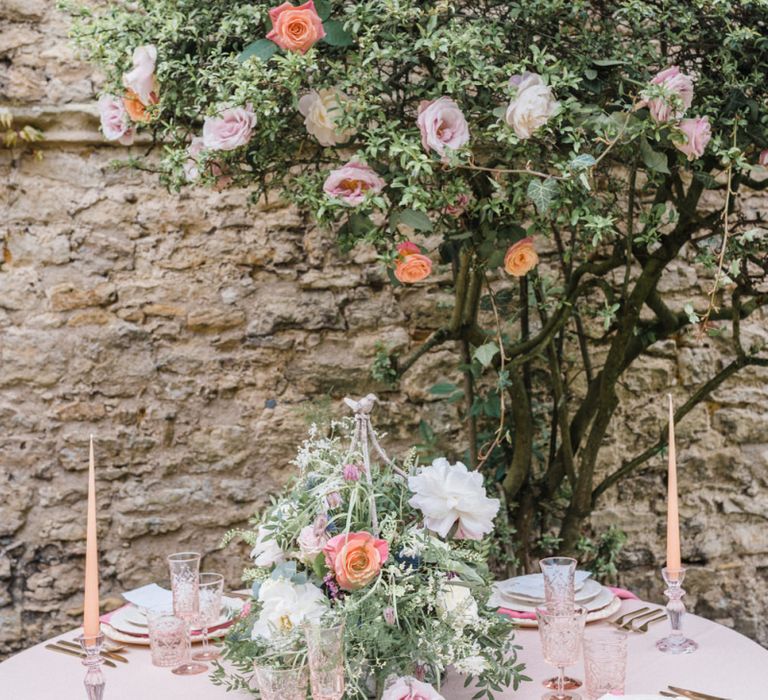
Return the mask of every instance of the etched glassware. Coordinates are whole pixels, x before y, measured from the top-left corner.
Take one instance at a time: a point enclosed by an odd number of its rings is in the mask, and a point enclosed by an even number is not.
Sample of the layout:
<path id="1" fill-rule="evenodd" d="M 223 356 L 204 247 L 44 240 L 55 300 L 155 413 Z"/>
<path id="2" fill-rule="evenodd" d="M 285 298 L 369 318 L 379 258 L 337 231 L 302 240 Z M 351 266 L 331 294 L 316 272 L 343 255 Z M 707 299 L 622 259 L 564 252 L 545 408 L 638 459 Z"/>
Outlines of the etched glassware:
<path id="1" fill-rule="evenodd" d="M 627 648 L 628 634 L 617 630 L 612 631 L 602 630 L 593 634 L 585 635 L 583 642 L 584 648 L 585 678 L 586 691 L 590 700 L 596 700 L 607 694 L 624 695 L 627 660 Z"/>
<path id="2" fill-rule="evenodd" d="M 197 622 L 199 610 L 199 573 L 201 554 L 194 552 L 181 552 L 172 554 L 168 558 L 173 599 L 173 611 L 175 616 L 181 618 L 187 623 L 188 649 L 191 645 L 191 626 Z M 188 653 L 184 662 L 172 670 L 173 673 L 179 675 L 191 675 L 205 672 L 209 669 L 206 664 L 192 661 Z"/>
<path id="3" fill-rule="evenodd" d="M 554 691 L 546 693 L 542 696 L 542 700 L 573 700 L 580 699 L 580 695 L 565 688 L 565 667 L 573 664 L 578 661 L 587 612 L 585 608 L 574 606 L 569 610 L 565 610 L 561 607 L 553 608 L 545 606 L 536 609 L 536 615 L 538 622 L 543 655 L 546 662 L 557 667 L 559 672 L 557 687 Z"/>
<path id="4" fill-rule="evenodd" d="M 212 660 L 218 658 L 221 654 L 220 650 L 212 647 L 208 641 L 209 627 L 217 623 L 221 614 L 224 579 L 223 574 L 204 572 L 199 574 L 199 601 L 198 624 L 201 630 L 203 645 L 201 650 L 192 654 L 193 660 Z"/>
<path id="5" fill-rule="evenodd" d="M 549 557 L 540 560 L 540 567 L 543 574 L 545 605 L 551 608 L 561 607 L 566 610 L 570 610 L 574 606 L 575 590 L 575 575 L 577 564 L 575 559 L 567 557 Z"/>
<path id="6" fill-rule="evenodd" d="M 344 625 L 329 628 L 308 624 L 304 629 L 307 644 L 310 673 L 310 682 L 313 700 L 341 700 L 344 694 L 345 686 Z"/>
<path id="7" fill-rule="evenodd" d="M 171 608 L 152 608 L 147 611 L 147 617 L 152 665 L 163 667 L 176 667 L 184 663 L 188 657 L 189 651 L 189 635 L 187 622 L 179 617 L 175 616 Z"/>
<path id="8" fill-rule="evenodd" d="M 262 700 L 306 700 L 308 677 L 308 669 L 306 665 L 285 669 L 278 669 L 266 666 L 261 666 L 254 664 L 255 676 Z"/>

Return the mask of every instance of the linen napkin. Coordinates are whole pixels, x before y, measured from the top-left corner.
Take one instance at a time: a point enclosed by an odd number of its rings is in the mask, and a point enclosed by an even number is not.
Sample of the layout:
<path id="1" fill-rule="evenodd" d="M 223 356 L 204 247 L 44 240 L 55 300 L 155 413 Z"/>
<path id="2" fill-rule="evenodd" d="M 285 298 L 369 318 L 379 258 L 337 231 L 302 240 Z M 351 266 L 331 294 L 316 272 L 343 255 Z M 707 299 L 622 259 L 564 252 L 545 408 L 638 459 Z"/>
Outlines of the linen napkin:
<path id="1" fill-rule="evenodd" d="M 123 593 L 123 597 L 130 603 L 140 608 L 169 607 L 173 606 L 173 597 L 171 591 L 163 588 L 156 584 L 152 583 Z"/>

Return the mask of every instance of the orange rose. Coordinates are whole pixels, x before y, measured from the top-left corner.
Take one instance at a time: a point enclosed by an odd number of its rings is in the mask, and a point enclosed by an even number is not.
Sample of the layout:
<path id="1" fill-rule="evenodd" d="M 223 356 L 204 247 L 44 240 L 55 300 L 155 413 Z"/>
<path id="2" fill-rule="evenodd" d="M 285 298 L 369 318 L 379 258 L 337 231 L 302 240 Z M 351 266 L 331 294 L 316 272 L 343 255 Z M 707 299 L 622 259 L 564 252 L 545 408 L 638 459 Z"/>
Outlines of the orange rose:
<path id="1" fill-rule="evenodd" d="M 313 0 L 309 1 L 300 6 L 296 7 L 287 2 L 268 11 L 274 28 L 265 36 L 274 42 L 281 48 L 290 51 L 305 53 L 318 41 L 326 36 L 321 19 L 317 13 Z"/>
<path id="2" fill-rule="evenodd" d="M 525 275 L 538 264 L 539 260 L 532 237 L 526 237 L 511 246 L 505 255 L 504 262 L 505 271 L 509 274 L 516 277 L 521 277 Z"/>
<path id="3" fill-rule="evenodd" d="M 132 121 L 137 122 L 149 122 L 151 119 L 151 115 L 147 112 L 146 107 L 141 101 L 135 91 L 128 89 L 123 98 L 123 103 L 126 110 Z M 150 100 L 151 104 L 157 104 L 158 99 L 154 91 L 150 96 Z"/>
<path id="4" fill-rule="evenodd" d="M 349 591 L 357 590 L 367 585 L 375 579 L 389 555 L 388 545 L 386 541 L 376 538 L 368 532 L 363 531 L 355 533 L 341 534 L 330 539 L 323 549 L 327 566 L 333 573 L 340 588 Z"/>
<path id="5" fill-rule="evenodd" d="M 411 252 L 411 247 L 418 249 L 413 243 L 406 243 L 398 246 L 400 254 L 396 263 L 394 274 L 397 280 L 405 284 L 415 283 L 424 279 L 430 275 L 432 270 L 432 262 L 430 258 L 418 252 Z"/>

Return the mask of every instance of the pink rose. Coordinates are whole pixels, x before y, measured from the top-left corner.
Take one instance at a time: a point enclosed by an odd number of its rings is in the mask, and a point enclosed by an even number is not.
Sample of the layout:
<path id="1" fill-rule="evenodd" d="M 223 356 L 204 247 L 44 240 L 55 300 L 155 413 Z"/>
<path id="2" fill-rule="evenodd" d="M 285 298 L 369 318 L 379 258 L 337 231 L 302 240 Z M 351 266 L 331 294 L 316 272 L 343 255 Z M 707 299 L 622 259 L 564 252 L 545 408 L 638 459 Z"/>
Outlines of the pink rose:
<path id="1" fill-rule="evenodd" d="M 655 122 L 665 122 L 682 117 L 685 112 L 692 104 L 694 90 L 692 77 L 683 73 L 677 66 L 672 66 L 660 72 L 651 80 L 651 84 L 663 86 L 673 99 L 658 97 L 645 101 Z"/>
<path id="2" fill-rule="evenodd" d="M 386 184 L 384 180 L 378 176 L 376 172 L 367 165 L 356 161 L 351 161 L 342 167 L 332 171 L 328 176 L 323 186 L 324 192 L 330 197 L 338 199 L 350 206 L 357 206 L 363 202 L 367 192 L 379 193 Z"/>
<path id="3" fill-rule="evenodd" d="M 452 204 L 447 205 L 444 209 L 444 213 L 452 217 L 457 218 L 463 214 L 467 207 L 470 201 L 470 196 L 465 193 L 459 193 Z"/>
<path id="4" fill-rule="evenodd" d="M 381 700 L 446 700 L 432 686 L 416 679 L 412 677 L 400 677 L 386 689 L 382 695 Z"/>
<path id="5" fill-rule="evenodd" d="M 193 182 L 199 179 L 201 175 L 200 166 L 203 164 L 200 155 L 205 148 L 202 137 L 193 137 L 187 149 L 187 159 L 183 165 L 183 169 L 185 177 L 188 182 Z M 214 190 L 221 191 L 232 183 L 232 177 L 225 174 L 220 162 L 208 160 L 207 168 L 210 174 L 216 178 L 214 185 Z"/>
<path id="6" fill-rule="evenodd" d="M 326 34 L 319 16 L 315 8 L 313 0 L 309 1 L 300 6 L 296 7 L 287 2 L 269 10 L 269 15 L 274 28 L 265 36 L 274 42 L 281 48 L 290 51 L 305 53 L 318 41 L 324 38 Z"/>
<path id="7" fill-rule="evenodd" d="M 323 549 L 328 542 L 328 537 L 324 529 L 320 529 L 314 524 L 302 528 L 297 539 L 297 543 L 300 550 L 300 554 L 299 558 L 306 564 L 311 564 L 317 556 L 323 552 Z"/>
<path id="8" fill-rule="evenodd" d="M 256 117 L 250 105 L 243 107 L 228 108 L 223 110 L 216 116 L 205 118 L 203 129 L 203 143 L 206 149 L 213 150 L 233 150 L 247 143 L 251 139 L 252 130 L 256 123 Z"/>
<path id="9" fill-rule="evenodd" d="M 468 143 L 470 137 L 466 119 L 455 101 L 447 97 L 441 97 L 432 101 L 422 101 L 419 106 L 419 110 L 417 122 L 421 132 L 422 144 L 425 150 L 433 150 L 446 160 L 446 148 L 456 150 Z"/>
<path id="10" fill-rule="evenodd" d="M 123 75 L 123 85 L 134 93 L 143 105 L 149 105 L 157 102 L 157 82 L 154 74 L 157 56 L 157 49 L 153 44 L 136 47 L 133 54 L 133 69 Z"/>
<path id="11" fill-rule="evenodd" d="M 685 141 L 674 141 L 675 147 L 687 156 L 688 160 L 691 161 L 702 156 L 711 138 L 711 127 L 707 116 L 681 120 L 678 127 L 683 136 L 685 137 Z"/>
<path id="12" fill-rule="evenodd" d="M 404 257 L 413 254 L 420 254 L 421 250 L 418 245 L 414 243 L 409 241 L 405 241 L 397 245 L 397 250 L 400 255 Z"/>
<path id="13" fill-rule="evenodd" d="M 118 141 L 124 145 L 129 145 L 133 143 L 134 137 L 134 130 L 130 123 L 129 119 L 122 100 L 112 95 L 104 95 L 99 99 L 98 106 L 100 116 L 101 128 L 106 139 L 113 141 Z"/>
<path id="14" fill-rule="evenodd" d="M 764 166 L 768 166 L 768 149 L 764 149 L 759 155 L 758 162 L 759 165 Z"/>
<path id="15" fill-rule="evenodd" d="M 369 584 L 378 576 L 382 566 L 388 558 L 389 553 L 387 541 L 375 538 L 371 533 L 363 531 L 359 532 L 338 535 L 330 539 L 323 550 L 328 568 L 333 572 L 340 588 L 349 591 L 357 590 Z"/>
<path id="16" fill-rule="evenodd" d="M 432 262 L 430 258 L 422 254 L 419 247 L 414 242 L 406 241 L 398 245 L 397 248 L 399 254 L 395 264 L 394 274 L 397 280 L 404 284 L 410 284 L 423 280 L 431 274 L 432 268 Z"/>
<path id="17" fill-rule="evenodd" d="M 526 72 L 521 75 L 512 76 L 509 81 L 510 87 L 516 87 L 516 94 L 509 104 L 505 114 L 505 121 L 515 132 L 520 139 L 527 139 L 533 136 L 534 132 L 546 124 L 559 108 L 559 104 L 554 98 L 552 90 L 537 73 Z"/>

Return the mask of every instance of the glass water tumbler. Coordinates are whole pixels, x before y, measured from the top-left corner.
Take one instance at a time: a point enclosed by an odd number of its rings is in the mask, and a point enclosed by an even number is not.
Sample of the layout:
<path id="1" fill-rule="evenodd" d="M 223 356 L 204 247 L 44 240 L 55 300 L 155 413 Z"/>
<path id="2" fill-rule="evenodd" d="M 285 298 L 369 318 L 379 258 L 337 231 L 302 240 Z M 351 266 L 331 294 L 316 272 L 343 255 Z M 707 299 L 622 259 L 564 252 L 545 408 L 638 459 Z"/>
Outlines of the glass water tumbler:
<path id="1" fill-rule="evenodd" d="M 585 635 L 583 642 L 586 679 L 586 690 L 590 700 L 596 700 L 606 694 L 623 695 L 625 686 L 627 661 L 627 651 L 628 635 L 620 631 L 603 630 Z"/>
<path id="2" fill-rule="evenodd" d="M 189 651 L 189 644 L 188 623 L 183 619 L 176 616 L 170 608 L 159 608 L 147 610 L 147 618 L 152 664 L 161 667 L 175 667 L 183 663 L 187 658 Z"/>
<path id="3" fill-rule="evenodd" d="M 345 669 L 344 628 L 343 624 L 335 627 L 324 627 L 308 624 L 304 629 L 307 643 L 310 672 L 310 682 L 313 700 L 341 700 L 345 690 Z"/>
<path id="4" fill-rule="evenodd" d="M 575 575 L 577 563 L 575 559 L 567 557 L 549 557 L 540 560 L 540 567 L 542 571 L 544 583 L 545 606 L 552 608 L 561 608 L 568 611 L 573 607 L 575 598 Z"/>
<path id="5" fill-rule="evenodd" d="M 308 679 L 308 669 L 306 665 L 287 669 L 280 669 L 254 664 L 255 676 L 262 700 L 306 700 Z"/>

